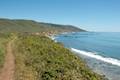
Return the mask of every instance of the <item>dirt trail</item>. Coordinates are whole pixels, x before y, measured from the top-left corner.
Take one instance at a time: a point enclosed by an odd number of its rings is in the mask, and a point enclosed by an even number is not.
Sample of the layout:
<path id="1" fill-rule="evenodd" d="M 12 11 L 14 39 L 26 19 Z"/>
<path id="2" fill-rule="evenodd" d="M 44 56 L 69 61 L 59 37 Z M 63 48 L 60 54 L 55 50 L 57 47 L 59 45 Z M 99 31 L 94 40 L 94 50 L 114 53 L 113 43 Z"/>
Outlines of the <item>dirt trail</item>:
<path id="1" fill-rule="evenodd" d="M 15 63 L 14 57 L 12 49 L 12 47 L 14 40 L 10 40 L 12 41 L 9 41 L 7 45 L 6 50 L 5 62 L 2 70 L 1 71 L 0 76 L 0 80 L 15 80 L 13 79 L 14 77 Z"/>

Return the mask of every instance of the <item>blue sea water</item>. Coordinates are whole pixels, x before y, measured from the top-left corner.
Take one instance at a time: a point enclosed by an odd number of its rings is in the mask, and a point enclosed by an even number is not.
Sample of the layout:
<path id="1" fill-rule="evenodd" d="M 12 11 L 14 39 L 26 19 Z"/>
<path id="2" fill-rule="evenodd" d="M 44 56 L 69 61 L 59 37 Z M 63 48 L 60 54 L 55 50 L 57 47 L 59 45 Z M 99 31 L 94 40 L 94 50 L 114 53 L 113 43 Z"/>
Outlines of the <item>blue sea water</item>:
<path id="1" fill-rule="evenodd" d="M 118 32 L 78 32 L 74 33 L 67 33 L 58 35 L 54 38 L 59 42 L 62 42 L 66 47 L 71 49 L 74 52 L 78 53 L 80 56 L 87 56 L 87 58 L 85 57 L 84 58 L 90 67 L 95 70 L 95 71 L 105 75 L 111 80 L 120 80 L 120 76 L 119 78 L 120 72 L 120 33 Z"/>

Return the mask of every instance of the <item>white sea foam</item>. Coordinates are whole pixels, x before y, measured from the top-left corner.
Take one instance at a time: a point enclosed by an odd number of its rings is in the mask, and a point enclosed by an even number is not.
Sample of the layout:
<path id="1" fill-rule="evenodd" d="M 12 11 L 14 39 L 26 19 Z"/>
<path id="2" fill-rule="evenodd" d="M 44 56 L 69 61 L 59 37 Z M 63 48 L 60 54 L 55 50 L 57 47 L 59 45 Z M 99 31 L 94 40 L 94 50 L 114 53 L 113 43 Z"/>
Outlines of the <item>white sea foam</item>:
<path id="1" fill-rule="evenodd" d="M 87 51 L 80 50 L 73 48 L 71 48 L 71 50 L 79 54 L 81 54 L 89 57 L 94 58 L 98 60 L 100 60 L 111 64 L 114 65 L 120 66 L 120 60 L 112 58 L 106 57 L 104 57 L 95 53 L 91 52 L 87 52 Z"/>
<path id="2" fill-rule="evenodd" d="M 55 37 L 53 36 L 50 37 L 52 38 L 50 39 L 55 40 Z"/>
<path id="3" fill-rule="evenodd" d="M 51 39 L 55 41 L 53 42 L 57 42 L 56 38 L 58 37 L 52 36 L 47 36 Z"/>

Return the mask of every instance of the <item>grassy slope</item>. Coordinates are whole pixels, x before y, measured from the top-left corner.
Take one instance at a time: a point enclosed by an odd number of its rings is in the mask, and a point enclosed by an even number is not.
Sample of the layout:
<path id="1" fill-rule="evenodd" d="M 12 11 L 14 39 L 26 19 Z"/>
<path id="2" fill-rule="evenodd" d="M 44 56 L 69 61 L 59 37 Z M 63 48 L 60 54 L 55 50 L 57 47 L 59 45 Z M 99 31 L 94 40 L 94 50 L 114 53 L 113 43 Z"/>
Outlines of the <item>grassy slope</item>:
<path id="1" fill-rule="evenodd" d="M 53 42 L 53 41 L 46 37 L 42 36 L 35 36 L 29 35 L 22 34 L 24 35 L 19 36 L 15 43 L 14 48 L 15 46 L 14 53 L 14 54 L 16 58 L 16 66 L 15 79 L 18 80 L 104 80 L 100 75 L 96 74 L 86 67 L 85 63 L 80 59 L 76 56 L 72 54 L 69 50 L 64 48 L 61 44 Z M 62 32 L 80 31 L 84 31 L 84 30 L 76 28 L 76 27 L 68 25 L 60 25 L 56 24 L 44 23 L 37 22 L 30 20 L 14 20 L 4 19 L 0 19 L 0 31 L 1 33 L 14 32 L 31 32 L 29 33 L 38 32 L 51 32 L 49 31 Z M 4 37 L 6 36 L 2 34 L 0 36 L 0 65 L 1 67 L 4 61 L 5 49 L 5 43 L 7 42 L 8 38 L 8 36 Z"/>
<path id="2" fill-rule="evenodd" d="M 46 23 L 38 22 L 30 20 L 16 20 L 4 19 L 0 19 L 0 32 L 6 33 L 7 32 L 47 32 L 52 31 L 63 32 L 68 31 L 66 32 L 77 31 L 85 31 L 83 30 L 70 25 L 60 25 L 56 24 Z"/>
<path id="3" fill-rule="evenodd" d="M 58 43 L 56 43 L 48 38 L 43 36 L 39 37 L 41 36 L 23 35 L 21 37 L 20 35 L 16 41 L 15 45 L 16 49 L 15 48 L 16 64 L 16 71 L 15 76 L 16 80 L 104 80 L 100 75 L 96 74 L 86 67 L 85 63 L 78 57 L 73 54 L 67 49 L 64 48 L 64 46 Z"/>
<path id="4" fill-rule="evenodd" d="M 6 49 L 6 44 L 9 39 L 9 35 L 1 34 L 0 35 L 0 69 L 2 67 L 4 62 L 4 58 L 6 50 L 5 47 Z"/>

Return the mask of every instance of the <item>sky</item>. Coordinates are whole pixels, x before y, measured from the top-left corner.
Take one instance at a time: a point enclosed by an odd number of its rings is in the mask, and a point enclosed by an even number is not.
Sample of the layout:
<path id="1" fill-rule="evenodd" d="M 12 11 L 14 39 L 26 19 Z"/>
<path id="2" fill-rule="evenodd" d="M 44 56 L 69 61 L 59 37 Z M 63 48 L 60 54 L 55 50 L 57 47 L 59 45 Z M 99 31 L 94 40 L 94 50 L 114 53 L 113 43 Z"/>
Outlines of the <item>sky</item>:
<path id="1" fill-rule="evenodd" d="M 120 0 L 0 0 L 0 18 L 20 19 L 29 19 L 38 21 L 42 22 L 46 22 L 60 24 L 70 25 L 74 25 L 78 27 L 89 31 L 106 32 L 120 32 Z"/>

